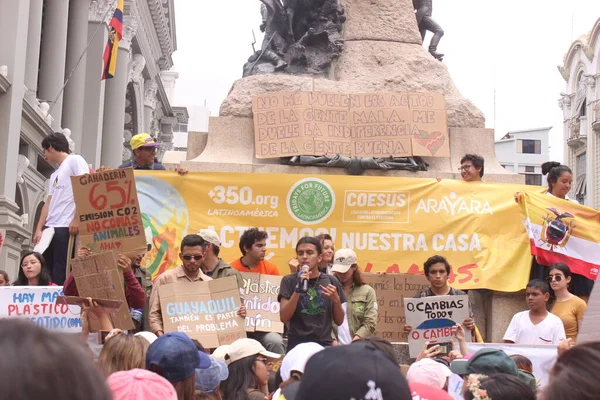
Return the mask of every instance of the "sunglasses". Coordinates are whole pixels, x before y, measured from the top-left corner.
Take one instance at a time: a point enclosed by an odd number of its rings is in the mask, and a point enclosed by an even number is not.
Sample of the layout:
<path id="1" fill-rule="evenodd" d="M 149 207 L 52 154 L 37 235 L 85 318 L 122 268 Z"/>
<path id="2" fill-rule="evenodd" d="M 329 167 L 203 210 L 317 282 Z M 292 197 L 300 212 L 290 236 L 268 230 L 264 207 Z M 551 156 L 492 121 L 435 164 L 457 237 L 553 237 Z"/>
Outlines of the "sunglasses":
<path id="1" fill-rule="evenodd" d="M 263 357 L 258 357 L 257 356 L 256 361 L 259 361 L 265 364 L 265 365 L 269 365 L 270 364 L 267 358 Z"/>
<path id="2" fill-rule="evenodd" d="M 201 255 L 183 255 L 182 258 L 186 261 L 191 261 L 192 259 L 192 258 L 196 261 L 198 261 L 202 259 L 204 257 Z"/>
<path id="3" fill-rule="evenodd" d="M 140 150 L 145 151 L 152 152 L 156 152 L 157 150 L 157 148 L 153 146 L 143 146 L 139 148 Z"/>
<path id="4" fill-rule="evenodd" d="M 560 282 L 562 279 L 562 275 L 551 275 L 546 279 L 548 283 L 551 283 L 554 279 L 556 282 Z"/>

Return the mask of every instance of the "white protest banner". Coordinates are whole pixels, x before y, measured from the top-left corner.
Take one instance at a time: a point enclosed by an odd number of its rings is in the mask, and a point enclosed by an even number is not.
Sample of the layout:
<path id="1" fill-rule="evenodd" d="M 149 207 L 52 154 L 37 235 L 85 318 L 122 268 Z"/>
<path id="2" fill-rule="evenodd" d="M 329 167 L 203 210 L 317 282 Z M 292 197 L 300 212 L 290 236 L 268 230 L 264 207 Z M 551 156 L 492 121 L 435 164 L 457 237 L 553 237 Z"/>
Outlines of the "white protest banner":
<path id="1" fill-rule="evenodd" d="M 557 345 L 529 345 L 515 344 L 493 343 L 468 343 L 467 346 L 470 355 L 483 348 L 493 348 L 502 350 L 509 356 L 517 354 L 527 357 L 533 363 L 533 373 L 536 379 L 538 388 L 545 386 L 549 381 L 550 371 L 557 359 Z"/>
<path id="2" fill-rule="evenodd" d="M 56 304 L 57 297 L 63 295 L 61 286 L 11 286 L 7 287 L 0 287 L 0 319 L 7 318 L 19 318 L 26 319 L 40 326 L 50 330 L 73 333 L 81 332 L 80 307 L 76 305 Z"/>
<path id="3" fill-rule="evenodd" d="M 283 333 L 284 325 L 280 320 L 280 304 L 277 300 L 280 288 L 282 277 L 280 276 L 251 273 L 242 273 L 244 283 L 243 294 L 245 306 L 247 311 L 246 324 L 246 331 L 251 332 L 257 331 L 262 332 L 272 332 Z"/>
<path id="4" fill-rule="evenodd" d="M 463 323 L 465 319 L 469 318 L 469 305 L 468 296 L 464 295 L 460 296 L 451 296 L 437 296 L 418 298 L 404 298 L 406 324 L 413 328 L 408 337 L 410 357 L 416 357 L 427 341 L 431 343 L 437 343 L 452 342 L 452 326 Z M 468 333 L 465 340 L 470 340 Z"/>

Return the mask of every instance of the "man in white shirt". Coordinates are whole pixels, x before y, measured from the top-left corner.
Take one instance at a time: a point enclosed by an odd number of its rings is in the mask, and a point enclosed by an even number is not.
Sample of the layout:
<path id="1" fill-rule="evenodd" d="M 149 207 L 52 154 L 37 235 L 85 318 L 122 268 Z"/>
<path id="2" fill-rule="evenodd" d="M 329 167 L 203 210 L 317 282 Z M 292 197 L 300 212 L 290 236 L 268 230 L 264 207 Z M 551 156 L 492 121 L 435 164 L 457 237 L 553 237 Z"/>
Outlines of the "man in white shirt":
<path id="1" fill-rule="evenodd" d="M 520 312 L 514 315 L 508 328 L 504 336 L 504 342 L 509 343 L 526 344 L 530 345 L 537 344 L 558 344 L 566 338 L 563 324 L 560 318 L 552 314 L 547 311 L 546 304 L 550 298 L 549 287 L 547 283 L 541 280 L 536 279 L 529 282 L 526 289 L 526 299 L 529 307 L 529 311 Z"/>
<path id="2" fill-rule="evenodd" d="M 52 133 L 43 139 L 42 144 L 46 161 L 52 164 L 58 164 L 58 169 L 50 176 L 48 197 L 43 207 L 33 240 L 36 245 L 39 241 L 45 228 L 54 228 L 54 235 L 48 247 L 44 252 L 44 258 L 53 283 L 62 286 L 66 278 L 66 268 L 69 239 L 70 235 L 78 235 L 78 226 L 75 216 L 75 205 L 71 182 L 71 176 L 87 174 L 91 171 L 86 161 L 79 155 L 70 154 L 69 144 L 66 137 L 61 133 Z"/>

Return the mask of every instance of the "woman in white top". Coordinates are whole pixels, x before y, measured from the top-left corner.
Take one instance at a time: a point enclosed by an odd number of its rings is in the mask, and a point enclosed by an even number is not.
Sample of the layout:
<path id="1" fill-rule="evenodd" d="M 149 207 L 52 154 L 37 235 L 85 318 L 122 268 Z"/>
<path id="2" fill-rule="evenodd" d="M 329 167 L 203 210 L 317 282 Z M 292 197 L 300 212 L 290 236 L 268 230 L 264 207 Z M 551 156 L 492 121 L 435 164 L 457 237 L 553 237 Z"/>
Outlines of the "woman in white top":
<path id="1" fill-rule="evenodd" d="M 567 194 L 571 190 L 573 178 L 572 170 L 568 166 L 560 164 L 559 162 L 550 161 L 542 164 L 542 174 L 547 176 L 548 190 L 545 194 L 573 202 L 578 203 L 576 200 L 569 198 Z M 581 275 L 573 274 L 570 284 L 572 293 L 587 302 L 595 281 L 593 281 Z M 540 265 L 534 257 L 532 264 L 530 279 L 541 279 L 545 281 L 548 279 L 549 271 L 549 266 Z"/>

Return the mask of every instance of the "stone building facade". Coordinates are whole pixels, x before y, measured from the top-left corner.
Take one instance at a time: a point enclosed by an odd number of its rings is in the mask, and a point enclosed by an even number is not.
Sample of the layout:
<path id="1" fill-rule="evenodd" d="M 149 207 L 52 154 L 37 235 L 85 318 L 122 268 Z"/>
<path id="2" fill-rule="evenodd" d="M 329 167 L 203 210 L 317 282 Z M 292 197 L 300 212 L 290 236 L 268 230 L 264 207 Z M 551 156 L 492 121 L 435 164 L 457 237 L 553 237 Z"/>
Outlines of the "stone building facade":
<path id="1" fill-rule="evenodd" d="M 565 56 L 563 65 L 559 66 L 559 70 L 566 83 L 566 89 L 559 99 L 559 105 L 562 110 L 564 119 L 563 128 L 565 145 L 564 156 L 564 161 L 574 172 L 574 183 L 570 196 L 578 199 L 581 203 L 594 208 L 600 208 L 600 54 L 600 19 L 598 19 L 589 33 L 580 37 L 572 43 Z"/>
<path id="2" fill-rule="evenodd" d="M 6 238 L 0 251 L 0 269 L 5 269 L 13 280 L 18 270 L 18 262 L 23 251 L 32 248 L 31 237 L 47 194 L 47 180 L 56 167 L 44 161 L 41 140 L 50 133 L 58 131 L 70 136 L 74 152 L 82 155 L 93 168 L 103 165 L 115 167 L 132 156 L 127 144 L 132 135 L 147 131 L 163 144 L 158 158 L 172 146 L 173 126 L 188 114 L 171 106 L 174 81 L 172 53 L 176 50 L 174 0 L 124 0 L 123 37 L 119 44 L 116 73 L 114 78 L 102 82 L 103 55 L 108 36 L 108 25 L 116 6 L 117 0 L 20 0 L 0 2 L 0 131 L 0 231 L 5 231 Z"/>

